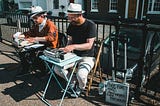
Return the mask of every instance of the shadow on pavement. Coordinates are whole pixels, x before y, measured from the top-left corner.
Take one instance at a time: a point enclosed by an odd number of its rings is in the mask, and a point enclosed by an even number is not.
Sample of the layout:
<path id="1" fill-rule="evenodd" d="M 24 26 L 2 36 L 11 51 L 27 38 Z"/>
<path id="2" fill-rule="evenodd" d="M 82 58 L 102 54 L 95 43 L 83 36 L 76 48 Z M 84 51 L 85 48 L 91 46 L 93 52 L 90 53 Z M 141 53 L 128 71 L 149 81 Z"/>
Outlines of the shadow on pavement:
<path id="1" fill-rule="evenodd" d="M 4 55 L 17 62 L 19 62 L 20 61 L 18 57 L 18 54 L 16 52 L 12 51 L 0 51 L 0 53 Z"/>
<path id="2" fill-rule="evenodd" d="M 19 65 L 18 63 L 7 63 L 3 64 L 0 64 L 0 84 L 5 83 L 11 82 L 14 81 L 13 77 L 14 77 L 17 71 L 15 71 L 16 67 L 17 69 Z"/>
<path id="3" fill-rule="evenodd" d="M 39 78 L 35 75 L 37 74 L 32 74 L 21 77 L 15 77 L 17 73 L 17 70 L 18 64 L 4 64 L 0 66 L 7 67 L 2 70 L 0 70 L 0 84 L 2 84 L 6 83 L 10 84 L 10 87 L 6 88 L 2 92 L 4 95 L 8 95 L 13 98 L 16 102 L 18 102 L 34 95 L 36 95 L 39 99 L 43 94 L 43 92 L 47 83 L 49 76 L 50 75 L 46 75 L 46 76 L 42 78 Z M 54 78 L 53 77 L 51 81 L 45 97 L 45 98 L 49 100 L 53 100 L 60 99 L 61 98 L 63 93 L 61 93 L 61 89 L 60 88 L 56 82 Z M 63 87 L 65 85 L 65 81 L 62 80 L 64 79 L 58 78 L 62 84 Z M 34 99 L 33 97 L 32 99 Z"/>
<path id="4" fill-rule="evenodd" d="M 50 75 L 46 75 L 43 79 L 39 78 L 34 74 L 29 75 L 17 78 L 18 77 L 15 77 L 17 73 L 19 65 L 19 63 L 2 63 L 4 64 L 0 64 L 0 84 L 7 84 L 2 88 L 4 88 L 2 92 L 3 95 L 8 95 L 12 98 L 17 102 L 24 100 L 31 99 L 40 99 L 43 94 L 43 92 L 47 83 L 49 76 Z M 90 94 L 88 97 L 84 96 L 82 96 L 83 99 L 93 104 L 94 105 L 99 106 L 103 105 L 107 105 L 109 104 L 105 102 L 105 94 L 101 96 L 99 95 L 98 94 L 98 89 L 96 88 L 98 85 L 99 81 L 97 80 L 95 81 L 93 81 L 92 90 L 91 88 Z M 56 100 L 61 99 L 61 98 L 63 94 L 55 79 L 53 77 L 48 88 L 45 98 L 48 100 Z M 149 90 L 155 91 L 157 96 L 157 98 L 153 98 L 156 96 L 153 94 L 152 95 L 154 96 L 149 98 L 149 100 L 153 100 L 152 99 L 159 101 L 160 93 L 160 82 L 159 84 L 160 78 L 160 70 L 158 74 L 157 74 L 149 80 L 148 85 L 145 87 Z M 7 51 L 11 49 L 7 49 L 7 50 L 0 51 L 0 53 L 12 59 L 12 57 L 16 57 L 13 51 Z M 65 81 L 61 78 L 58 77 L 59 81 L 61 82 L 63 87 L 65 87 Z M 145 92 L 143 95 L 150 97 Z M 69 95 L 66 95 L 65 98 L 69 98 L 70 99 Z M 147 102 L 145 101 L 140 103 L 147 104 Z M 152 103 L 148 103 L 148 105 L 152 105 Z M 135 104 L 138 103 L 137 101 Z M 35 95 L 36 97 L 33 96 Z"/>

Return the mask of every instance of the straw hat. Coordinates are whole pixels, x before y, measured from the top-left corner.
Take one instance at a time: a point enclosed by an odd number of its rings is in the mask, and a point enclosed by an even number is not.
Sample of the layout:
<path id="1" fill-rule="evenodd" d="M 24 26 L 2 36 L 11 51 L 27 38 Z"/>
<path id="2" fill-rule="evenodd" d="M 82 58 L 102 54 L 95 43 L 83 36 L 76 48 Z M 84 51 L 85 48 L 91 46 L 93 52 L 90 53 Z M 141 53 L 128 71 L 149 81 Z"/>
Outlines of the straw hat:
<path id="1" fill-rule="evenodd" d="M 32 6 L 31 8 L 31 12 L 30 16 L 31 18 L 37 15 L 42 14 L 46 15 L 46 12 L 48 11 L 44 11 L 40 6 Z"/>
<path id="2" fill-rule="evenodd" d="M 70 3 L 69 5 L 66 13 L 69 14 L 81 14 L 85 12 L 86 11 L 82 10 L 82 8 L 81 4 Z"/>

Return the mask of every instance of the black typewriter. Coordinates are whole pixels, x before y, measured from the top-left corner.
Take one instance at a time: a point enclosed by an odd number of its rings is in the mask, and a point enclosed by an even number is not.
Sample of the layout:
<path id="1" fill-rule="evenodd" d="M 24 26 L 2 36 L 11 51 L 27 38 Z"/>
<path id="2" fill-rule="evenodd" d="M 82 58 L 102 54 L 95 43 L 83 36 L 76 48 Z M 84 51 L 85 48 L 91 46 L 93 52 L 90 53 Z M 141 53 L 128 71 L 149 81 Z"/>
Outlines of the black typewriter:
<path id="1" fill-rule="evenodd" d="M 68 53 L 63 52 L 63 50 L 50 48 L 46 48 L 43 52 L 44 55 L 50 59 L 52 59 L 54 61 L 58 62 L 62 62 L 72 58 L 76 56 L 76 54 L 70 52 Z"/>

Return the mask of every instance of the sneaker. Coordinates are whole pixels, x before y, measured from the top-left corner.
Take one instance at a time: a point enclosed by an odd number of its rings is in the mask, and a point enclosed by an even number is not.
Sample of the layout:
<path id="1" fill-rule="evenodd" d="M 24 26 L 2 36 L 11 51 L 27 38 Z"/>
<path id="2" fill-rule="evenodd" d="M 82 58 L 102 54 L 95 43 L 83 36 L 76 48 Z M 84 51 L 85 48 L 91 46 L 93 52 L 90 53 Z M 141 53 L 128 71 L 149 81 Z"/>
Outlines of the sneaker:
<path id="1" fill-rule="evenodd" d="M 74 89 L 76 86 L 76 81 L 74 81 L 69 85 L 69 89 Z"/>
<path id="2" fill-rule="evenodd" d="M 75 95 L 72 91 L 71 96 L 71 97 L 76 98 L 80 96 L 83 90 L 78 87 L 77 86 L 75 93 L 77 94 Z"/>
<path id="3" fill-rule="evenodd" d="M 80 95 L 81 94 L 83 90 L 78 87 L 77 86 L 76 93 L 79 97 Z"/>

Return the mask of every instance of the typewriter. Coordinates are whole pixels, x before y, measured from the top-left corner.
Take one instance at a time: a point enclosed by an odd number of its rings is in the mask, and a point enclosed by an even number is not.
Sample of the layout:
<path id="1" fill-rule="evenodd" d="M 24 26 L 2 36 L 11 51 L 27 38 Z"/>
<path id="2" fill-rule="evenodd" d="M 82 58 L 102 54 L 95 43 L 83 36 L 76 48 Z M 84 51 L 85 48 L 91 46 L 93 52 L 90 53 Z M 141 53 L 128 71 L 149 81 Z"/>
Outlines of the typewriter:
<path id="1" fill-rule="evenodd" d="M 43 52 L 44 55 L 50 59 L 57 62 L 62 62 L 70 59 L 76 57 L 74 56 L 78 56 L 75 54 L 70 52 L 68 53 L 64 53 L 62 50 L 50 48 L 46 48 Z"/>

